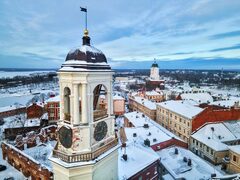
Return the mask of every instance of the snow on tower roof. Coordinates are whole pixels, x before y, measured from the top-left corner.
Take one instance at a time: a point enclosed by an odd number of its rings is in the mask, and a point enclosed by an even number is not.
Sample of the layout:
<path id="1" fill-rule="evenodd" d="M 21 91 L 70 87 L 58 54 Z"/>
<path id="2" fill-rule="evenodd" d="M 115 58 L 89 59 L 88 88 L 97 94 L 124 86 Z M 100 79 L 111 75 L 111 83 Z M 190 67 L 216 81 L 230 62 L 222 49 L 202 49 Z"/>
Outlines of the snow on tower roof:
<path id="1" fill-rule="evenodd" d="M 157 106 L 161 106 L 162 107 L 178 114 L 186 117 L 190 119 L 191 119 L 195 116 L 202 112 L 204 109 L 197 107 L 192 104 L 192 102 L 179 100 L 169 100 L 171 101 L 160 102 L 162 103 L 157 103 Z"/>
<path id="2" fill-rule="evenodd" d="M 160 158 L 160 162 L 173 177 L 175 179 L 184 179 L 188 180 L 197 179 L 211 179 L 211 174 L 216 173 L 217 176 L 221 176 L 222 174 L 216 170 L 210 165 L 202 159 L 188 150 L 180 147 L 171 147 L 163 149 L 157 152 Z M 185 156 L 187 159 L 191 159 L 191 166 L 188 166 L 187 162 L 184 162 L 183 159 Z M 175 154 L 175 148 L 179 149 L 178 150 L 178 154 Z"/>

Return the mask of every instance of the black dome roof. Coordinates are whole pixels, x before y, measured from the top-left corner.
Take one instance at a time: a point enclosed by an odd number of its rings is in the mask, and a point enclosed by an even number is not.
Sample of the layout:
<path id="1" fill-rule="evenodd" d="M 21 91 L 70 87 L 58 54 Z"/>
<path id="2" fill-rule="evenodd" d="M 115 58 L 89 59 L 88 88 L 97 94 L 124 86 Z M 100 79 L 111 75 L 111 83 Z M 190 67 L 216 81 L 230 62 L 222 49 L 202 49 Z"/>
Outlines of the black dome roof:
<path id="1" fill-rule="evenodd" d="M 156 61 L 154 61 L 154 64 L 153 62 L 152 67 L 158 67 L 158 65 Z"/>
<path id="2" fill-rule="evenodd" d="M 64 66 L 65 67 L 68 67 L 68 69 L 73 68 L 78 68 L 90 70 L 96 70 L 107 69 L 111 69 L 111 67 L 107 64 L 107 60 L 105 56 L 101 51 L 94 47 L 90 45 L 90 36 L 89 38 L 86 34 L 82 39 L 83 39 L 83 43 L 81 47 L 76 48 L 70 51 L 69 52 L 66 57 L 65 63 L 62 66 L 62 70 Z"/>

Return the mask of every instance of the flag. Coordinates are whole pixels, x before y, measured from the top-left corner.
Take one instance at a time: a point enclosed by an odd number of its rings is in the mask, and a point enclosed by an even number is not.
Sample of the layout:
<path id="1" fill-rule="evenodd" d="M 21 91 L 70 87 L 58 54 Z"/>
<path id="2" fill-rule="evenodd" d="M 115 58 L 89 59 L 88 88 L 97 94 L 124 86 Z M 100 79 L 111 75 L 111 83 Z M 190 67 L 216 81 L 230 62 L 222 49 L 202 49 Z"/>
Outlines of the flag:
<path id="1" fill-rule="evenodd" d="M 87 8 L 84 8 L 80 7 L 81 11 L 86 12 L 87 12 Z"/>

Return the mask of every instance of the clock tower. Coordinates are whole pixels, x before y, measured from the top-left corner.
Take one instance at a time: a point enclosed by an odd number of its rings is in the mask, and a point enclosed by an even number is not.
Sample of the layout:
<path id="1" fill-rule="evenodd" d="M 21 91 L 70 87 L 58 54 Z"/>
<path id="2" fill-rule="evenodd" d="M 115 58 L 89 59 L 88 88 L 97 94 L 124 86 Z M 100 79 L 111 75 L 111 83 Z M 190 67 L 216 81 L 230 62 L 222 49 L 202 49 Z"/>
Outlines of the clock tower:
<path id="1" fill-rule="evenodd" d="M 69 180 L 113 180 L 118 179 L 118 139 L 114 129 L 114 123 L 112 95 L 112 78 L 113 72 L 110 67 L 104 54 L 99 50 L 91 46 L 87 28 L 82 39 L 82 46 L 74 49 L 67 54 L 66 59 L 62 66 L 58 71 L 60 91 L 60 119 L 58 125 L 58 141 L 56 146 L 50 159 L 53 166 L 54 179 Z"/>

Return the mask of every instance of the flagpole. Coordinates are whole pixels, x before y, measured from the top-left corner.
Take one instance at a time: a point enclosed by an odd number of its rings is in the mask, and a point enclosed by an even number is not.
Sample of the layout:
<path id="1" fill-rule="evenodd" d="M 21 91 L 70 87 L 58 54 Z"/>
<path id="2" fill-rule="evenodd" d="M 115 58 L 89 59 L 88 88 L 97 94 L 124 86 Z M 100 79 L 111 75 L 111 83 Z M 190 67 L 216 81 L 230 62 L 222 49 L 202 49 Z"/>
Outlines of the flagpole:
<path id="1" fill-rule="evenodd" d="M 87 31 L 87 10 L 86 11 L 85 17 L 85 21 L 86 25 L 85 23 L 86 29 Z M 85 8 L 87 9 L 87 7 Z"/>

